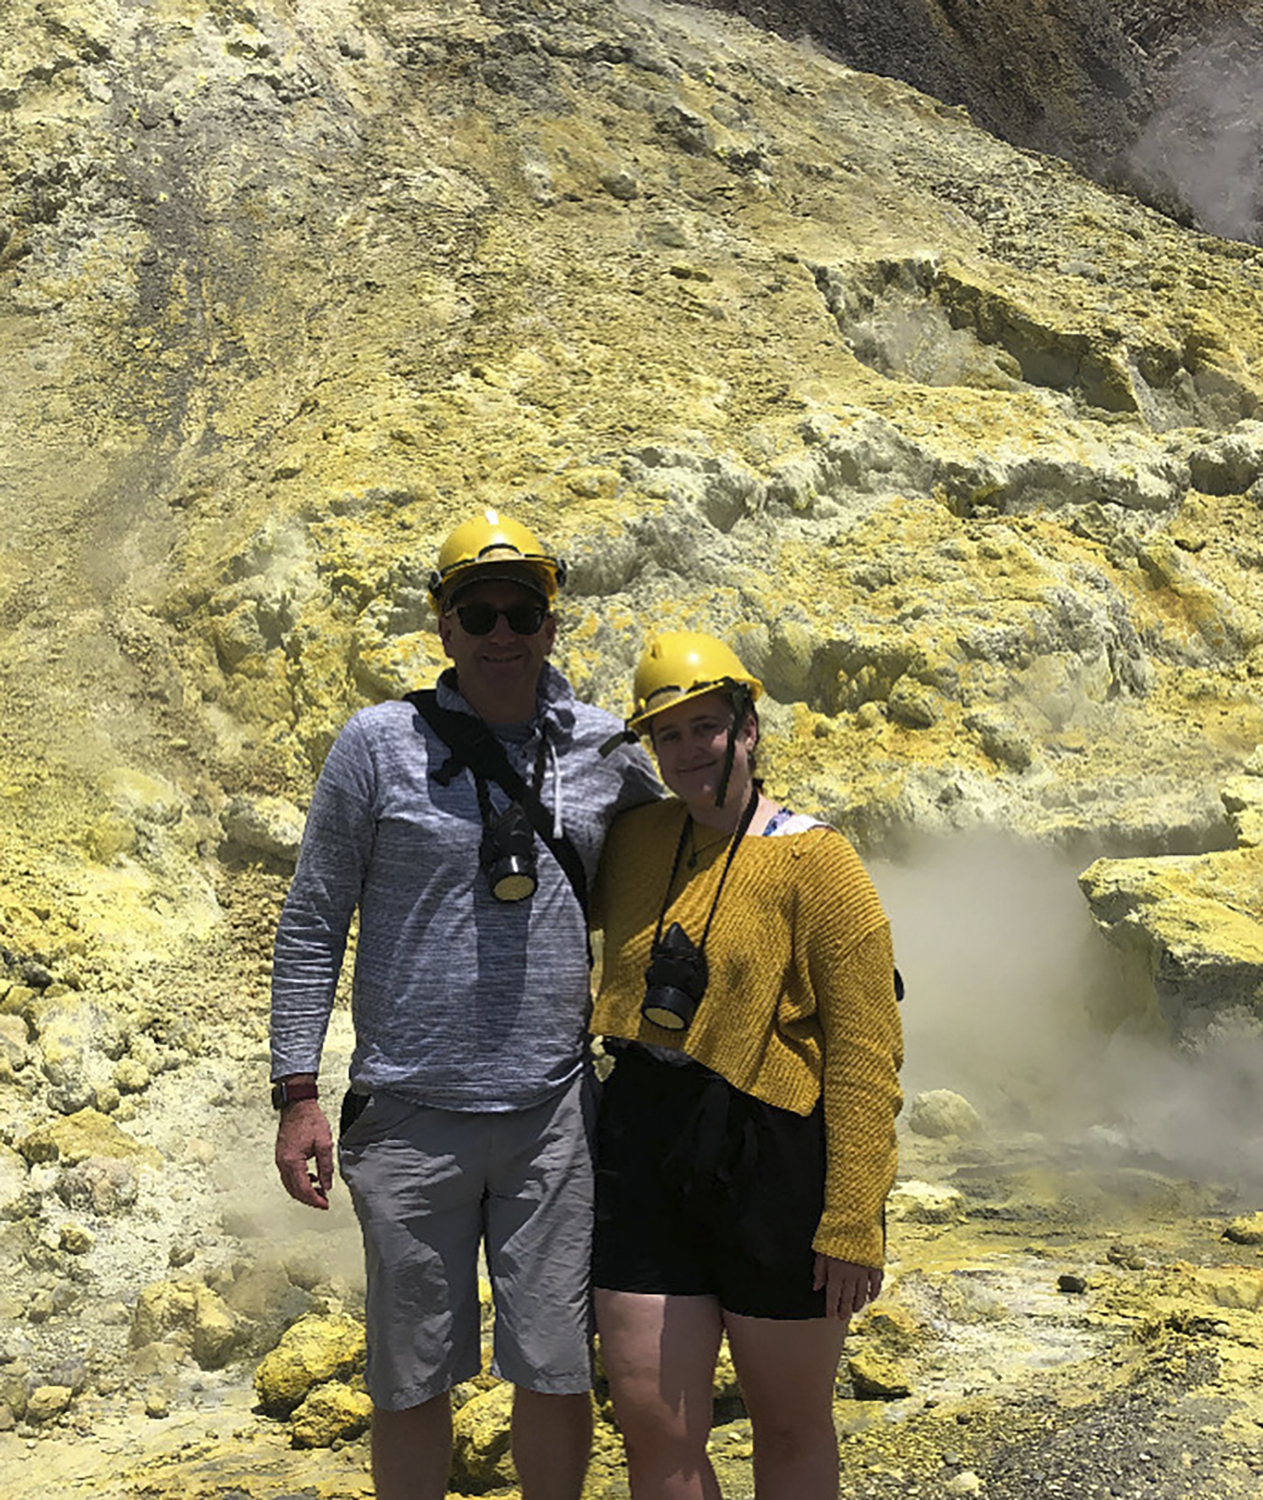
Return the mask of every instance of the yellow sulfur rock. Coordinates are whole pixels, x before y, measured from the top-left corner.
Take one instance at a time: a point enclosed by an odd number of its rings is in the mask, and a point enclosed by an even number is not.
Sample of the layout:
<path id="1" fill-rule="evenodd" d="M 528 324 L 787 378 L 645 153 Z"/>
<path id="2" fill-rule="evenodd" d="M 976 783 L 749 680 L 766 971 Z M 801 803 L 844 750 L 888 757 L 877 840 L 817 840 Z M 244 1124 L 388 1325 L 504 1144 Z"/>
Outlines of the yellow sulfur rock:
<path id="1" fill-rule="evenodd" d="M 279 1343 L 260 1363 L 255 1373 L 255 1389 L 263 1409 L 273 1416 L 289 1416 L 308 1396 L 314 1387 L 331 1380 L 341 1379 L 363 1368 L 365 1353 L 365 1338 L 362 1324 L 346 1315 L 304 1317 L 286 1331 Z"/>
<path id="2" fill-rule="evenodd" d="M 330 1447 L 338 1439 L 346 1440 L 358 1436 L 368 1429 L 372 1415 L 372 1401 L 365 1392 L 340 1381 L 330 1381 L 315 1388 L 295 1410 L 291 1418 L 292 1441 L 295 1447 L 308 1448 Z"/>

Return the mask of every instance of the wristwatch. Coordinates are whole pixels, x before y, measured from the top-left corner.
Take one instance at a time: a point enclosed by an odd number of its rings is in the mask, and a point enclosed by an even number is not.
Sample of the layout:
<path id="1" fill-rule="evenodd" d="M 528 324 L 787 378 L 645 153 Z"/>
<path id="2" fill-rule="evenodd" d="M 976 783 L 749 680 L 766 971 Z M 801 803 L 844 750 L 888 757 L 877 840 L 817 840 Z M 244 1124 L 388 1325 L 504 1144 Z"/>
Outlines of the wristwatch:
<path id="1" fill-rule="evenodd" d="M 319 1093 L 316 1081 L 306 1080 L 291 1081 L 283 1079 L 273 1082 L 271 1093 L 273 1107 L 278 1110 L 293 1102 L 317 1098 Z"/>

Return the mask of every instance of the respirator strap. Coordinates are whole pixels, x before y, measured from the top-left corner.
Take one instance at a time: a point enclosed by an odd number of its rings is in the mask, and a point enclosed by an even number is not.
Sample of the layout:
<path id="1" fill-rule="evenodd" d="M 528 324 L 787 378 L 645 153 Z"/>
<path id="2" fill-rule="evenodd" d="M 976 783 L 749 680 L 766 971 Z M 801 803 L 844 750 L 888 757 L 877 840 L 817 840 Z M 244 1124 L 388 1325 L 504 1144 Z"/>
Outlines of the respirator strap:
<path id="1" fill-rule="evenodd" d="M 751 786 L 751 794 L 730 840 L 725 862 L 697 950 L 700 956 L 704 956 L 706 943 L 726 880 L 738 848 L 751 825 L 760 795 L 760 783 Z M 655 950 L 660 942 L 673 887 L 679 870 L 686 838 L 692 825 L 692 816 L 688 813 L 682 826 L 653 941 Z"/>
<path id="2" fill-rule="evenodd" d="M 470 769 L 474 782 L 484 829 L 490 828 L 497 817 L 490 796 L 487 777 L 471 767 Z M 527 790 L 537 799 L 543 782 L 544 766 L 547 753 L 547 745 L 542 733 L 532 776 L 532 783 Z M 455 759 L 454 754 L 440 771 L 435 773 L 436 780 L 445 775 Z M 513 798 L 514 802 L 525 810 L 520 798 Z M 451 777 L 439 784 L 449 784 Z M 528 784 L 523 780 L 524 788 Z"/>
<path id="3" fill-rule="evenodd" d="M 624 744 L 633 744 L 638 743 L 640 737 L 637 732 L 628 727 L 624 727 L 611 736 L 598 747 L 598 753 L 601 758 L 606 758 Z"/>
<path id="4" fill-rule="evenodd" d="M 514 802 L 518 803 L 568 879 L 583 915 L 587 935 L 589 905 L 586 873 L 580 855 L 568 835 L 554 832 L 552 818 L 537 792 L 513 768 L 501 743 L 479 718 L 439 706 L 434 689 L 415 691 L 404 696 L 452 754 L 443 766 L 430 774 L 442 785 L 448 785 L 461 768 L 469 768 L 477 783 L 478 777 L 497 783 Z M 590 936 L 588 940 L 589 968 L 593 961 Z"/>

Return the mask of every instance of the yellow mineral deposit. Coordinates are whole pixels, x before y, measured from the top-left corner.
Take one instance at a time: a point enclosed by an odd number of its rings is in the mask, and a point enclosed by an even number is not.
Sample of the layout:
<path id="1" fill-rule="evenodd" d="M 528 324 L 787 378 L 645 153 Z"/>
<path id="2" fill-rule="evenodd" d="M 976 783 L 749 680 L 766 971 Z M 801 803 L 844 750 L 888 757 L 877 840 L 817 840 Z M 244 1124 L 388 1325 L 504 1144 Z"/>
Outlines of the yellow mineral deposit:
<path id="1" fill-rule="evenodd" d="M 1263 1051 L 1263 300 L 1257 100 L 1263 96 L 1263 15 L 1258 4 L 881 5 L 612 3 L 7 0 L 0 35 L 0 1493 L 16 1497 L 368 1496 L 359 1245 L 343 1189 L 315 1228 L 273 1181 L 265 1022 L 270 938 L 315 772 L 350 711 L 432 681 L 443 660 L 425 590 L 436 543 L 456 521 L 490 504 L 525 520 L 570 560 L 557 657 L 583 693 L 617 711 L 646 625 L 708 628 L 729 638 L 763 681 L 769 790 L 845 829 L 877 872 L 906 979 L 907 1097 L 886 1294 L 851 1337 L 836 1402 L 847 1493 L 868 1496 L 1257 1498 L 1263 1474 L 1259 1317 Z M 502 1388 L 487 1374 L 459 1391 L 455 1492 L 514 1494 Z M 752 1495 L 749 1424 L 726 1366 L 716 1390 L 715 1462 L 728 1500 Z M 620 1447 L 601 1388 L 589 1500 L 626 1494 Z M 338 1007 L 325 1072 L 345 1070 L 350 1022 Z"/>

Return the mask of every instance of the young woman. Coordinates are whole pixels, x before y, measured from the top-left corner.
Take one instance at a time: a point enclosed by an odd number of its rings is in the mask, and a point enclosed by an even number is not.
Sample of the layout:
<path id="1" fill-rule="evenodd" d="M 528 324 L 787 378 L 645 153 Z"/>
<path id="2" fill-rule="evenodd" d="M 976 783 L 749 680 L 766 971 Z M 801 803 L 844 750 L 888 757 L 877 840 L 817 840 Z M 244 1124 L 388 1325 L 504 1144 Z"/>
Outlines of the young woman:
<path id="1" fill-rule="evenodd" d="M 836 1372 L 849 1318 L 880 1292 L 884 1251 L 883 1208 L 894 1177 L 901 1043 L 889 925 L 859 858 L 841 834 L 767 799 L 755 774 L 760 684 L 720 640 L 680 631 L 656 637 L 637 667 L 630 731 L 649 734 L 663 780 L 675 798 L 623 814 L 606 843 L 596 895 L 605 935 L 604 969 L 592 1025 L 615 1058 L 598 1123 L 597 1223 L 593 1281 L 602 1356 L 626 1449 L 633 1500 L 719 1500 L 707 1450 L 715 1362 L 725 1333 L 752 1424 L 758 1500 L 835 1500 L 839 1461 L 831 1408 Z"/>

